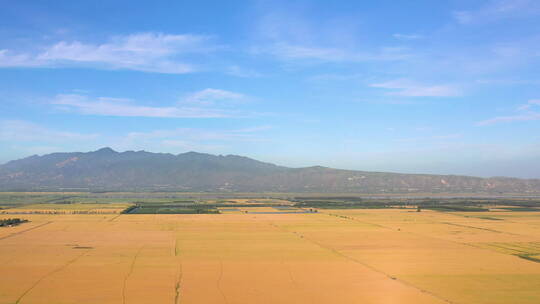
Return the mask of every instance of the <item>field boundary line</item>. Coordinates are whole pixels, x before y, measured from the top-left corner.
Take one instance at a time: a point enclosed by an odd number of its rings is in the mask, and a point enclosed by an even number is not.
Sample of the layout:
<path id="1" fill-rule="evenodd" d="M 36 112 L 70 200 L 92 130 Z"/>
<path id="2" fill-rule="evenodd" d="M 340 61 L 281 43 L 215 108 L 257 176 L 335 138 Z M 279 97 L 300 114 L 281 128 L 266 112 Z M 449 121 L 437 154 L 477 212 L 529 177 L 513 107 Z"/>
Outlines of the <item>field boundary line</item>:
<path id="1" fill-rule="evenodd" d="M 15 236 L 19 235 L 32 230 L 39 228 L 52 223 L 52 221 L 48 221 L 48 222 L 32 227 L 27 229 L 16 232 L 13 233 L 3 237 L 0 237 L 0 240 L 2 240 Z"/>
<path id="2" fill-rule="evenodd" d="M 175 293 L 174 304 L 179 304 L 180 302 L 180 295 L 181 283 L 183 276 L 183 265 L 182 260 L 180 257 L 180 252 L 178 249 L 178 238 L 177 234 L 175 239 L 174 246 L 174 255 L 178 260 L 177 272 L 176 276 Z"/>
<path id="3" fill-rule="evenodd" d="M 283 259 L 281 259 L 281 264 L 284 265 L 287 270 L 288 275 L 289 277 L 289 281 L 290 281 L 292 285 L 298 289 L 299 287 L 298 283 L 296 281 L 293 276 L 292 272 L 288 263 Z"/>
<path id="4" fill-rule="evenodd" d="M 432 292 L 418 287 L 406 281 L 393 276 L 375 267 L 343 253 L 331 247 L 309 238 L 304 235 L 297 232 L 288 230 L 277 225 L 271 222 L 270 225 L 282 231 L 296 235 L 298 237 L 314 244 L 321 248 L 331 252 L 341 257 L 358 264 L 363 266 L 377 273 L 381 274 L 394 281 L 396 281 L 407 287 L 414 289 L 439 300 L 451 304 L 457 304 L 457 302 L 452 301 L 448 299 L 442 297 Z M 386 228 L 388 227 L 380 226 Z"/>
<path id="5" fill-rule="evenodd" d="M 122 215 L 122 213 L 121 213 L 117 215 L 108 220 L 108 222 L 113 222 L 114 221 Z"/>
<path id="6" fill-rule="evenodd" d="M 469 243 L 452 240 L 429 235 L 421 234 L 421 233 L 402 230 L 397 230 L 399 231 L 420 237 L 433 239 L 452 243 L 472 247 L 481 250 L 488 251 L 494 253 L 505 255 L 509 255 L 488 247 L 483 247 L 475 245 L 475 243 Z M 378 224 L 367 222 L 354 217 L 344 216 L 337 214 L 328 213 L 324 212 L 318 212 L 321 214 L 325 214 L 330 216 L 334 216 L 347 219 L 361 223 L 374 225 L 382 228 L 390 230 L 395 231 L 395 228 L 390 227 Z M 523 236 L 523 235 L 508 233 L 510 232 L 498 231 L 490 231 L 490 229 L 456 224 L 455 226 L 466 228 L 474 229 L 485 230 L 492 232 L 498 232 L 511 235 Z M 455 225 L 451 223 L 431 220 L 430 223 L 434 224 Z"/>
<path id="7" fill-rule="evenodd" d="M 175 295 L 174 302 L 175 304 L 179 304 L 180 302 L 180 293 L 182 276 L 183 276 L 182 262 L 179 262 L 179 266 L 178 267 L 175 288 Z"/>
<path id="8" fill-rule="evenodd" d="M 46 278 L 59 272 L 66 268 L 88 253 L 89 249 L 87 249 L 87 250 L 73 259 L 51 271 L 46 274 L 39 279 L 29 288 L 16 300 L 15 304 L 19 304 L 22 299 Z"/>
<path id="9" fill-rule="evenodd" d="M 217 283 L 217 288 L 221 295 L 223 299 L 226 304 L 228 303 L 226 296 L 221 287 L 221 283 L 223 275 L 223 262 L 220 258 L 220 269 L 218 278 Z"/>
<path id="10" fill-rule="evenodd" d="M 441 223 L 449 225 L 458 226 L 474 229 L 483 230 L 492 232 L 499 233 L 507 234 L 517 236 L 525 236 L 527 235 L 523 235 L 509 232 L 505 231 L 501 231 L 487 228 L 479 227 L 468 225 L 453 223 L 441 221 L 433 221 L 436 223 Z M 465 218 L 472 218 L 476 219 L 485 220 L 487 220 L 481 217 L 478 217 L 470 216 L 448 212 L 443 212 L 434 210 L 436 211 L 434 212 L 442 213 L 454 216 Z M 503 221 L 505 221 L 509 223 L 516 223 L 516 222 L 504 219 Z"/>
<path id="11" fill-rule="evenodd" d="M 142 245 L 134 256 L 130 266 L 129 271 L 125 278 L 124 279 L 122 291 L 122 303 L 126 303 L 125 295 L 125 291 L 127 283 L 128 280 L 132 273 L 133 272 L 135 263 L 140 253 L 144 247 L 144 244 L 143 247 Z"/>
<path id="12" fill-rule="evenodd" d="M 522 236 L 517 234 L 501 231 L 496 230 L 487 228 L 478 227 L 467 225 L 454 223 L 446 222 L 438 222 L 443 224 L 455 226 L 468 228 L 473 229 L 482 230 L 497 233 L 509 234 L 511 235 Z"/>

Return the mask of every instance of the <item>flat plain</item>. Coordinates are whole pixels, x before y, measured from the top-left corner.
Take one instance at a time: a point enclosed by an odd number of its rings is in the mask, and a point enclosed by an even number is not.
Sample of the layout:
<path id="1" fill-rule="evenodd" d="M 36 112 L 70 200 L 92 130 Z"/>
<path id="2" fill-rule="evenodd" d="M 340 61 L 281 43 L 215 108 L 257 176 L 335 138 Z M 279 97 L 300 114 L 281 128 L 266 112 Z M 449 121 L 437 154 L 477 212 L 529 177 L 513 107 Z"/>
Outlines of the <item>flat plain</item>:
<path id="1" fill-rule="evenodd" d="M 31 214 L 23 216 L 31 222 L 17 226 L 0 229 L 0 303 L 490 303 L 540 303 L 540 263 L 534 259 L 540 254 L 540 212 L 478 212 L 443 212 L 405 208 L 337 210 L 327 209 L 314 213 L 287 213 L 245 212 L 248 207 L 236 212 L 213 214 Z"/>

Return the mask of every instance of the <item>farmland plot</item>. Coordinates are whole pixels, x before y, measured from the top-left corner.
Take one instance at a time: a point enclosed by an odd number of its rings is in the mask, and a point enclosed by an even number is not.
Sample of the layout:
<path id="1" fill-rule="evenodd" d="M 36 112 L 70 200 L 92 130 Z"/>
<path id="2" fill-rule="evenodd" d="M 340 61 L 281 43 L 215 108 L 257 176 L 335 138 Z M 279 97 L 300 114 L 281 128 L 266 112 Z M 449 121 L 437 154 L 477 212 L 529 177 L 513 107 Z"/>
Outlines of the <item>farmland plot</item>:
<path id="1" fill-rule="evenodd" d="M 222 214 L 71 214 L 55 215 L 35 214 L 23 215 L 31 222 L 0 230 L 0 303 L 511 303 L 540 303 L 540 263 L 517 256 L 519 252 L 528 252 L 533 257 L 538 248 L 540 220 L 534 213 L 519 213 L 489 214 L 489 218 L 503 215 L 501 220 L 482 219 L 466 213 L 446 213 L 431 211 L 414 212 L 406 209 L 384 209 L 380 210 L 321 210 L 317 213 L 282 213 L 234 212 Z"/>

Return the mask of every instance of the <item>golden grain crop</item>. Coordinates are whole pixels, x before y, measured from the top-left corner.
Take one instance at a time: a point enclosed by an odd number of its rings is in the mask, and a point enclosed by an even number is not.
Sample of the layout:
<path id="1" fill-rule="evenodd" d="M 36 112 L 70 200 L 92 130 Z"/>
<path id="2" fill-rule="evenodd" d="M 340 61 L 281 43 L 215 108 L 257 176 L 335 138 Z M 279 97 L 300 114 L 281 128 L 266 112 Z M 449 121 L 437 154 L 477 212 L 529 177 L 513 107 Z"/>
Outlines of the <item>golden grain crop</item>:
<path id="1" fill-rule="evenodd" d="M 322 210 L 318 213 L 290 214 L 243 213 L 186 215 L 121 215 L 115 214 L 57 215 L 36 214 L 24 215 L 30 222 L 18 226 L 0 229 L 0 303 L 279 303 L 540 303 L 540 263 L 523 258 L 520 254 L 539 255 L 540 229 L 540 214 L 524 212 L 482 213 L 483 219 L 472 213 L 415 212 L 405 209 L 383 209 L 379 210 Z"/>

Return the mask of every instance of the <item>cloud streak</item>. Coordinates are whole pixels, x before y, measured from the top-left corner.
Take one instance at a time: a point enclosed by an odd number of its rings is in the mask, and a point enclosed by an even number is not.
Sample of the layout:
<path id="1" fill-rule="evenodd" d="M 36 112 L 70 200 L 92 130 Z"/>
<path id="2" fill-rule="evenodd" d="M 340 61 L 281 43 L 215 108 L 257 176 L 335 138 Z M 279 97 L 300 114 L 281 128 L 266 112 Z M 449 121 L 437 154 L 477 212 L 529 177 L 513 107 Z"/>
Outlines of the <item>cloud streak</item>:
<path id="1" fill-rule="evenodd" d="M 494 22 L 499 20 L 540 14 L 540 2 L 533 0 L 492 0 L 486 5 L 476 10 L 460 11 L 454 12 L 454 18 L 461 24 L 467 25 L 468 24 L 476 24 L 481 23 Z"/>
<path id="2" fill-rule="evenodd" d="M 285 42 L 278 42 L 265 47 L 254 48 L 254 53 L 264 53 L 272 55 L 280 59 L 287 60 L 307 60 L 327 62 L 352 62 L 375 61 L 385 61 L 402 60 L 410 56 L 406 48 L 398 47 L 383 47 L 374 53 L 362 52 L 358 50 L 344 48 L 313 45 L 292 44 Z"/>
<path id="3" fill-rule="evenodd" d="M 530 107 L 536 106 L 540 106 L 540 99 L 536 99 L 538 100 L 530 100 L 525 104 L 518 107 L 518 110 L 524 111 L 522 110 L 528 110 L 532 108 Z"/>
<path id="4" fill-rule="evenodd" d="M 480 126 L 484 126 L 496 124 L 501 123 L 515 122 L 524 121 L 529 121 L 540 120 L 540 112 L 532 111 L 531 109 L 536 106 L 540 106 L 540 100 L 536 99 L 534 100 L 529 100 L 526 104 L 519 106 L 517 110 L 524 113 L 522 113 L 515 115 L 500 116 L 478 122 L 477 125 Z"/>
<path id="5" fill-rule="evenodd" d="M 94 139 L 98 137 L 98 134 L 86 134 L 74 132 L 58 131 L 59 130 L 50 129 L 34 123 L 20 120 L 5 120 L 0 122 L 0 141 L 11 142 L 40 142 L 44 141 L 48 142 L 59 143 L 66 141 L 85 141 Z"/>
<path id="6" fill-rule="evenodd" d="M 129 99 L 110 98 L 106 97 L 91 98 L 85 95 L 71 94 L 61 94 L 56 96 L 50 103 L 63 110 L 75 112 L 86 115 L 110 116 L 131 117 L 171 118 L 220 118 L 233 116 L 235 113 L 228 111 L 206 107 L 189 107 L 183 106 L 157 107 L 138 105 Z"/>
<path id="7" fill-rule="evenodd" d="M 231 65 L 225 69 L 225 74 L 237 77 L 246 78 L 259 78 L 264 76 L 263 74 L 253 70 L 244 68 L 237 65 Z"/>
<path id="8" fill-rule="evenodd" d="M 239 93 L 218 89 L 208 88 L 188 95 L 184 100 L 184 102 L 189 103 L 201 105 L 213 105 L 218 102 L 237 101 L 246 100 L 247 96 Z"/>
<path id="9" fill-rule="evenodd" d="M 521 121 L 525 121 L 540 120 L 540 113 L 536 113 L 530 112 L 532 113 L 528 113 L 519 115 L 501 116 L 486 120 L 478 122 L 477 125 L 482 126 L 491 125 L 499 123 L 512 122 Z"/>
<path id="10" fill-rule="evenodd" d="M 412 97 L 446 97 L 461 96 L 461 91 L 457 88 L 450 85 L 424 85 L 420 84 L 404 79 L 399 79 L 386 82 L 370 84 L 370 87 L 386 89 L 391 91 L 386 94 L 395 96 Z"/>
<path id="11" fill-rule="evenodd" d="M 229 141 L 233 140 L 246 141 L 252 141 L 256 133 L 271 129 L 271 126 L 259 126 L 257 127 L 229 130 L 210 130 L 190 128 L 178 128 L 170 130 L 156 130 L 148 132 L 131 132 L 127 134 L 126 138 L 134 140 L 154 140 L 158 139 L 163 140 L 176 140 L 180 139 L 187 140 L 198 140 L 207 141 L 211 140 L 216 141 Z"/>
<path id="12" fill-rule="evenodd" d="M 462 138 L 462 134 L 456 133 L 455 134 L 437 135 L 430 136 L 424 137 L 416 137 L 404 138 L 396 139 L 397 142 L 401 142 L 405 143 L 410 142 L 416 143 L 419 142 L 438 141 L 442 141 L 444 142 L 448 140 L 460 139 Z"/>
<path id="13" fill-rule="evenodd" d="M 125 36 L 117 36 L 112 38 L 107 42 L 98 44 L 86 43 L 78 41 L 61 41 L 53 45 L 45 47 L 44 51 L 36 53 L 18 53 L 5 49 L 0 51 L 0 67 L 84 67 L 109 70 L 117 70 L 121 69 L 148 72 L 174 74 L 182 74 L 197 71 L 196 67 L 183 61 L 181 56 L 189 54 L 200 54 L 214 51 L 220 47 L 210 43 L 210 37 L 198 35 L 175 35 L 149 32 L 133 34 Z"/>
<path id="14" fill-rule="evenodd" d="M 293 15 L 289 12 L 273 12 L 264 14 L 255 26 L 259 43 L 250 49 L 254 55 L 269 55 L 283 61 L 296 62 L 300 61 L 313 63 L 338 62 L 392 61 L 405 59 L 410 56 L 409 49 L 401 46 L 381 46 L 369 48 L 363 43 L 358 40 L 356 30 L 357 24 L 346 22 L 342 24 L 336 24 L 328 20 L 321 20 L 318 24 L 313 24 L 304 16 Z"/>
<path id="15" fill-rule="evenodd" d="M 82 148 L 93 149 L 104 145 L 114 147 L 121 150 L 130 149 L 146 149 L 153 147 L 173 152 L 180 150 L 195 150 L 213 152 L 223 152 L 232 143 L 239 144 L 243 143 L 248 144 L 267 140 L 262 134 L 273 127 L 267 125 L 263 125 L 245 128 L 216 130 L 195 128 L 183 128 L 154 130 L 139 132 L 131 132 L 113 135 L 109 134 L 89 134 L 53 129 L 32 122 L 20 120 L 2 120 L 0 124 L 0 142 L 11 149 L 29 154 L 48 153 L 69 150 L 77 150 Z"/>
<path id="16" fill-rule="evenodd" d="M 423 35 L 415 34 L 403 34 L 395 33 L 397 34 L 393 34 L 393 37 L 399 40 L 414 40 L 423 39 L 424 37 Z"/>
<path id="17" fill-rule="evenodd" d="M 116 146 L 123 148 L 129 148 L 153 146 L 164 147 L 174 149 L 212 151 L 222 151 L 226 146 L 232 142 L 239 143 L 248 143 L 265 141 L 265 138 L 260 136 L 260 133 L 272 128 L 264 125 L 249 128 L 228 130 L 213 130 L 193 128 L 180 128 L 164 130 L 156 130 L 144 132 L 130 132 L 117 142 Z"/>

